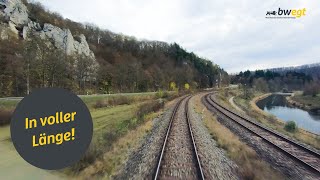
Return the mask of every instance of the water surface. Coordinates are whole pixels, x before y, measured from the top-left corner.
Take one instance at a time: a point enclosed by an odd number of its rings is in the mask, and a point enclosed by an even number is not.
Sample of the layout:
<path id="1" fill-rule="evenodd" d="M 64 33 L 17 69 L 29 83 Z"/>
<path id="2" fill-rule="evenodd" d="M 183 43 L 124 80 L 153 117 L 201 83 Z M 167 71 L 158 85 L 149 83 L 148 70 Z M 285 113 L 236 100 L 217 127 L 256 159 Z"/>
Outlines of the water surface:
<path id="1" fill-rule="evenodd" d="M 284 95 L 272 95 L 262 100 L 257 102 L 257 106 L 261 109 L 269 113 L 274 115 L 279 118 L 285 121 L 291 121 L 289 120 L 295 121 L 298 126 L 299 127 L 307 130 L 314 133 L 320 134 L 320 115 L 317 115 L 299 108 L 291 107 L 289 107 L 285 97 Z"/>

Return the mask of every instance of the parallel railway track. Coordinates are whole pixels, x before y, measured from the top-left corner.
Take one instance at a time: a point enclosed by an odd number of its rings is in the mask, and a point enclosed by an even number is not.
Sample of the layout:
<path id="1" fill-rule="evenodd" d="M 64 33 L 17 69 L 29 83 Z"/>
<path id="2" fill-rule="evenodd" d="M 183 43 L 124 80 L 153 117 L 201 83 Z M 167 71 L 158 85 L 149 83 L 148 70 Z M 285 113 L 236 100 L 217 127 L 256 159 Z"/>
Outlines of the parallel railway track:
<path id="1" fill-rule="evenodd" d="M 232 111 L 222 106 L 218 103 L 212 98 L 212 94 L 208 94 L 204 97 L 208 104 L 209 104 L 220 113 L 222 114 L 242 127 L 261 138 L 265 141 L 270 144 L 274 147 L 287 155 L 291 158 L 297 161 L 303 165 L 314 173 L 320 176 L 320 154 L 317 152 L 311 149 L 293 141 L 282 135 L 281 134 L 263 126 Z"/>
<path id="2" fill-rule="evenodd" d="M 174 179 L 178 178 L 185 179 L 204 179 L 204 175 L 199 158 L 195 141 L 193 135 L 192 129 L 189 118 L 188 105 L 191 95 L 181 99 L 176 105 L 173 111 L 162 147 L 161 153 L 158 159 L 157 167 L 156 167 L 153 178 L 156 179 Z"/>

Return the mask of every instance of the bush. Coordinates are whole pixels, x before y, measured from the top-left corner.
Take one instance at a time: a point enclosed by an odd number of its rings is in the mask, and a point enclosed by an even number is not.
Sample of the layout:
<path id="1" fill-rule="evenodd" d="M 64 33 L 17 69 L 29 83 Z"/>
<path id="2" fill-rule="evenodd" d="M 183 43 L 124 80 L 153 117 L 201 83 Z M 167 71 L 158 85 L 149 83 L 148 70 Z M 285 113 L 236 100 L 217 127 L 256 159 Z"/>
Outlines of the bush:
<path id="1" fill-rule="evenodd" d="M 106 107 L 119 105 L 123 105 L 127 104 L 128 105 L 135 101 L 133 100 L 135 99 L 124 96 L 120 95 L 122 96 L 111 97 L 107 99 L 98 100 L 94 106 L 94 108 L 101 108 Z"/>
<path id="2" fill-rule="evenodd" d="M 284 127 L 286 131 L 291 132 L 295 132 L 298 128 L 295 122 L 293 121 L 288 121 L 287 123 L 286 121 L 285 127 Z"/>
<path id="3" fill-rule="evenodd" d="M 173 100 L 179 97 L 184 95 L 184 93 L 180 92 L 179 93 L 175 92 L 174 93 L 170 93 L 170 95 L 168 92 L 168 98 L 167 96 L 166 100 L 169 101 Z"/>
<path id="4" fill-rule="evenodd" d="M 109 107 L 108 106 L 108 102 L 105 100 L 99 100 L 95 103 L 94 108 L 98 109 L 97 108 Z"/>
<path id="5" fill-rule="evenodd" d="M 139 107 L 139 110 L 137 112 L 137 116 L 138 120 L 142 120 L 144 115 L 148 114 L 152 112 L 155 112 L 159 110 L 164 107 L 164 102 L 161 100 L 155 100 L 145 103 Z"/>
<path id="6" fill-rule="evenodd" d="M 156 93 L 156 98 L 168 98 L 170 95 L 168 91 L 164 91 L 160 90 Z"/>
<path id="7" fill-rule="evenodd" d="M 319 92 L 320 94 L 320 87 L 317 83 L 313 83 L 313 84 L 306 85 L 305 89 L 304 87 L 303 95 L 310 95 L 315 97 Z"/>
<path id="8" fill-rule="evenodd" d="M 80 172 L 81 171 L 87 167 L 95 161 L 97 157 L 98 157 L 102 155 L 102 151 L 99 151 L 99 150 L 95 144 L 91 143 L 88 149 L 83 157 L 78 162 L 71 166 L 70 167 L 71 172 L 76 173 Z"/>
<path id="9" fill-rule="evenodd" d="M 126 96 L 121 96 L 123 95 L 119 96 L 115 98 L 113 98 L 113 105 L 122 105 L 126 104 L 128 105 L 132 103 L 133 101 L 134 100 L 129 98 Z"/>
<path id="10" fill-rule="evenodd" d="M 14 112 L 11 110 L 0 110 L 0 126 L 6 125 L 10 123 L 12 114 Z"/>

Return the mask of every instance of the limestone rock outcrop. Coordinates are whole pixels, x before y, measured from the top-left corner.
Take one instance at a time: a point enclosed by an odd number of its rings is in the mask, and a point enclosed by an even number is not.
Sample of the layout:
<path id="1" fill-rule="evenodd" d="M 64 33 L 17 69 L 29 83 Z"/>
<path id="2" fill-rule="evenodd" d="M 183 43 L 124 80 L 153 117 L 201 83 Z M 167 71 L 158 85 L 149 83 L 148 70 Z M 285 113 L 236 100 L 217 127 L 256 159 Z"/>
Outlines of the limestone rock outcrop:
<path id="1" fill-rule="evenodd" d="M 95 59 L 94 54 L 90 49 L 85 36 L 82 34 L 78 36 L 74 37 L 69 29 L 62 29 L 58 27 L 51 24 L 46 23 L 42 26 L 38 23 L 34 22 L 29 19 L 27 7 L 23 4 L 21 0 L 0 0 L 0 16 L 2 16 L 4 20 L 1 27 L 7 27 L 13 32 L 19 35 L 26 40 L 29 32 L 39 35 L 43 39 L 48 39 L 54 46 L 63 50 L 69 55 L 75 55 L 73 54 L 83 55 Z M 0 34 L 0 38 L 7 38 L 7 35 L 3 32 L 6 32 L 2 30 Z"/>
<path id="2" fill-rule="evenodd" d="M 28 23 L 29 22 L 27 8 L 20 0 L 0 0 L 0 7 L 2 10 L 2 12 L 0 12 L 0 16 L 2 14 L 5 18 L 6 19 L 15 25 L 19 27 L 20 27 Z"/>

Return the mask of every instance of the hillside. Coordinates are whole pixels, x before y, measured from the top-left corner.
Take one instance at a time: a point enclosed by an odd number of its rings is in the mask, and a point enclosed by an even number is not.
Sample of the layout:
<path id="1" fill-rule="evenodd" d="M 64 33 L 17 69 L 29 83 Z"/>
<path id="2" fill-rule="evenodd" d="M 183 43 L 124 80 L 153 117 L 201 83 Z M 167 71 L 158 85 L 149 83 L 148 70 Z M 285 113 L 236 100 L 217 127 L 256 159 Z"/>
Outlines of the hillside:
<path id="1" fill-rule="evenodd" d="M 320 90 L 319 84 L 320 78 L 320 63 L 316 63 L 314 64 L 308 64 L 299 66 L 291 67 L 272 68 L 263 70 L 249 71 L 249 70 L 242 72 L 242 71 L 238 74 L 231 77 L 231 83 L 240 83 L 250 87 L 252 87 L 256 90 L 264 92 L 272 92 L 286 90 L 292 91 L 295 90 L 303 90 L 305 94 L 317 94 Z"/>
<path id="2" fill-rule="evenodd" d="M 225 81 L 229 78 L 225 72 L 212 62 L 184 49 L 179 45 L 175 43 L 170 44 L 165 42 L 141 40 L 132 37 L 103 30 L 94 25 L 77 23 L 63 17 L 56 13 L 49 12 L 40 4 L 34 4 L 18 0 L 0 0 L 0 56 L 1 60 L 0 67 L 0 96 L 23 96 L 34 88 L 43 87 L 61 87 L 69 89 L 79 94 L 97 93 L 137 92 L 176 89 L 169 84 L 176 84 L 176 88 L 182 89 L 187 82 L 193 88 L 204 88 L 214 86 L 221 71 Z"/>
<path id="3" fill-rule="evenodd" d="M 304 74 L 312 76 L 315 79 L 320 79 L 320 63 L 316 63 L 312 64 L 307 64 L 299 66 L 290 67 L 286 67 L 276 68 L 268 69 L 271 71 L 280 73 L 284 73 L 288 72 L 293 71 L 301 73 L 306 73 Z"/>

